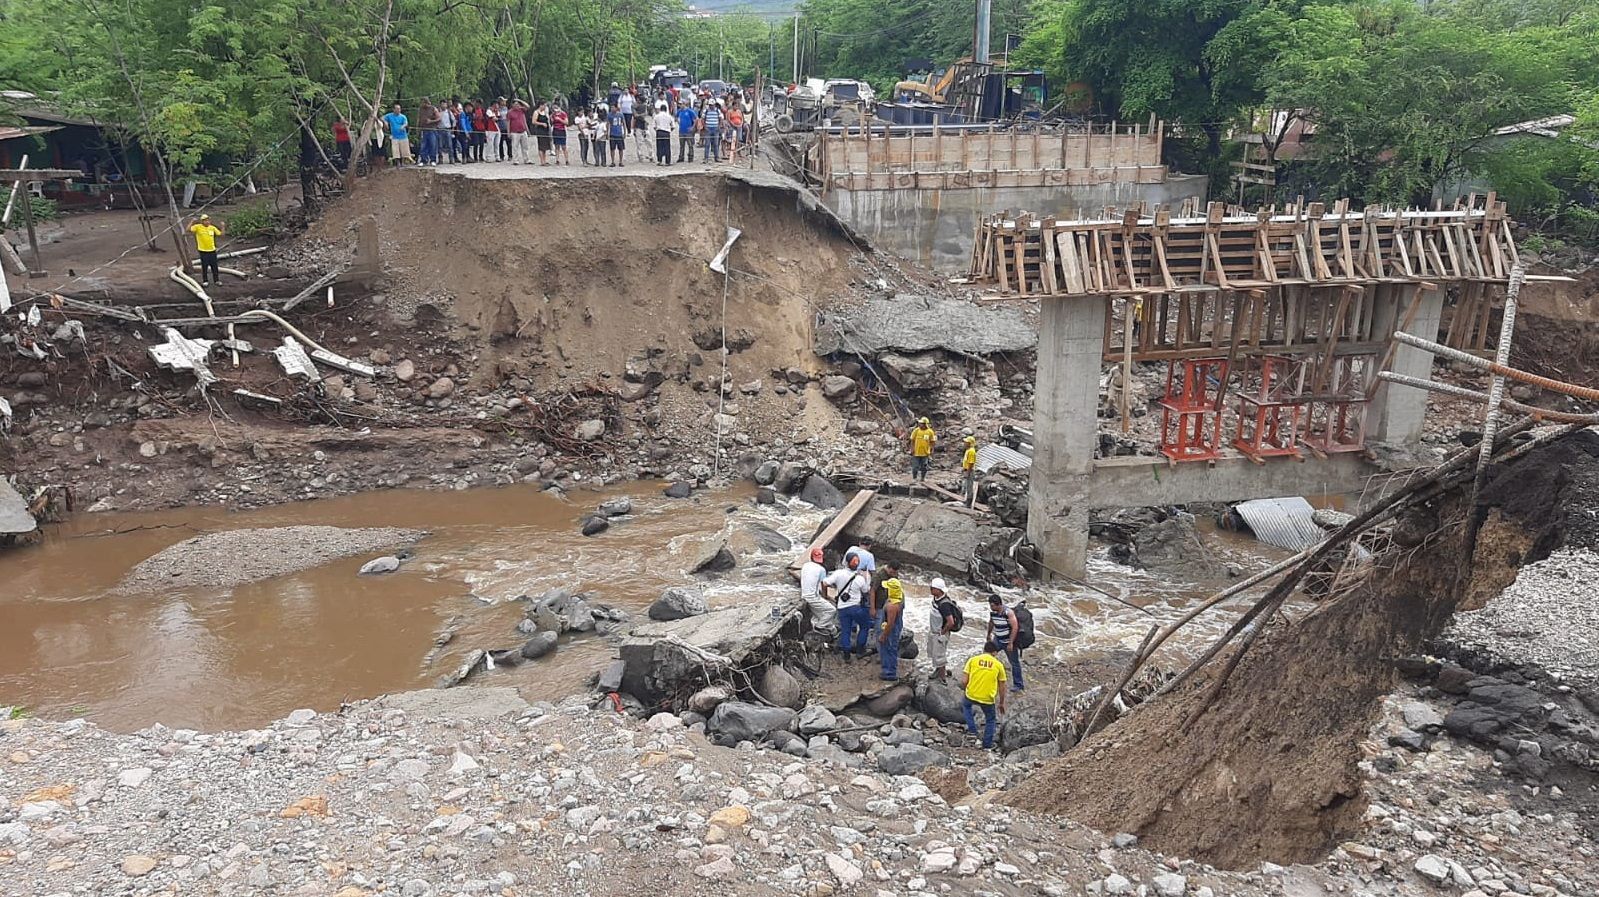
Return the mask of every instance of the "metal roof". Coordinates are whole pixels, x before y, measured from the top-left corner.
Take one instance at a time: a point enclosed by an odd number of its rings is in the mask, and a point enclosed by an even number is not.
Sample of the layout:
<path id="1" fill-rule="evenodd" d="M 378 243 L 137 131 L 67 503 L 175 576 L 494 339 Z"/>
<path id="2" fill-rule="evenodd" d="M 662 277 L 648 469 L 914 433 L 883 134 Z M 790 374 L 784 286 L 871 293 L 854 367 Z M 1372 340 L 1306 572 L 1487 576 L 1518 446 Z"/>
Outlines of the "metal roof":
<path id="1" fill-rule="evenodd" d="M 995 467 L 1002 466 L 1019 471 L 1029 469 L 1033 463 L 1031 458 L 1005 446 L 996 444 L 987 444 L 978 449 L 976 467 L 979 472 L 986 473 Z"/>
<path id="2" fill-rule="evenodd" d="M 50 126 L 26 126 L 22 127 L 8 126 L 0 126 L 0 141 L 47 133 L 60 130 L 62 126 L 58 125 Z"/>
<path id="3" fill-rule="evenodd" d="M 1322 541 L 1327 533 L 1313 521 L 1314 508 L 1302 497 L 1247 500 L 1236 505 L 1236 511 L 1248 525 L 1258 540 L 1270 545 L 1298 552 Z"/>

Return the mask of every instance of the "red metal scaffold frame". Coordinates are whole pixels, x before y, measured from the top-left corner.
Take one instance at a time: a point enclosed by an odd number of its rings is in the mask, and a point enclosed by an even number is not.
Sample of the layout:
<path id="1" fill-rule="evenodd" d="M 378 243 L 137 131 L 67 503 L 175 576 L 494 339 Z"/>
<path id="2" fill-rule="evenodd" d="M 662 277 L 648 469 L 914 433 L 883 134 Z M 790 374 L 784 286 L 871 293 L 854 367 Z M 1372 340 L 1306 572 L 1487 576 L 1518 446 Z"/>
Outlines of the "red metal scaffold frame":
<path id="1" fill-rule="evenodd" d="M 1221 398 L 1229 373 L 1229 362 L 1223 358 L 1203 358 L 1169 362 L 1165 392 L 1159 403 L 1162 413 L 1161 453 L 1175 462 L 1212 461 L 1218 458 L 1222 446 L 1221 427 Z M 1182 370 L 1182 377 L 1177 376 L 1179 364 Z"/>
<path id="2" fill-rule="evenodd" d="M 1257 463 L 1268 457 L 1299 456 L 1299 428 L 1304 409 L 1305 360 L 1281 355 L 1263 355 L 1245 359 L 1238 372 L 1237 431 L 1232 443 L 1235 448 Z"/>
<path id="3" fill-rule="evenodd" d="M 1375 354 L 1358 353 L 1332 356 L 1324 361 L 1325 367 L 1312 387 L 1313 396 L 1306 402 L 1305 434 L 1300 438 L 1302 443 L 1323 454 L 1364 451 L 1366 447 L 1366 421 L 1370 400 L 1370 389 L 1379 363 Z"/>

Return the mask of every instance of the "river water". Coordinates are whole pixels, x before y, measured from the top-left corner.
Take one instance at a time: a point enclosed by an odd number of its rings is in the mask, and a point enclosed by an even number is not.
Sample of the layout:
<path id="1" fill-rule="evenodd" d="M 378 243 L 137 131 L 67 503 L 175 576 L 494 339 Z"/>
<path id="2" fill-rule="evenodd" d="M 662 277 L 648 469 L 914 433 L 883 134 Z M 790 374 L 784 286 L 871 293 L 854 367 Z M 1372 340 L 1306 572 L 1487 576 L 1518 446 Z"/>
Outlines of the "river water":
<path id="1" fill-rule="evenodd" d="M 676 501 L 636 486 L 573 494 L 568 500 L 521 486 L 451 492 L 392 490 L 236 512 L 217 507 L 84 515 L 50 528 L 43 543 L 0 555 L 0 705 L 15 704 L 47 718 L 86 717 L 107 728 L 129 732 L 155 723 L 206 730 L 259 726 L 301 707 L 333 711 L 341 702 L 432 685 L 471 649 L 513 647 L 523 639 L 514 631 L 526 605 L 513 599 L 560 586 L 591 590 L 597 599 L 640 615 L 664 587 L 686 583 L 684 569 L 697 541 L 727 536 L 738 550 L 739 568 L 705 588 L 712 607 L 777 595 L 795 587 L 783 569 L 826 516 L 797 501 L 791 509 L 754 505 L 750 489 L 737 487 Z M 398 573 L 360 578 L 355 573 L 375 552 L 234 588 L 129 594 L 116 588 L 133 565 L 171 545 L 206 531 L 309 524 L 412 527 L 429 531 Z M 1028 600 L 1039 620 L 1039 651 L 1059 655 L 1134 648 L 1152 622 L 1172 619 L 1220 584 L 1173 582 L 1114 564 L 1100 556 L 1091 561 L 1092 581 L 1124 604 L 1082 587 L 1035 590 Z M 529 700 L 556 698 L 585 688 L 588 677 L 615 654 L 608 639 L 593 635 L 564 638 L 552 656 L 471 680 L 518 687 Z M 578 524 L 602 499 L 630 494 L 635 510 L 598 537 L 581 537 Z M 1246 539 L 1210 532 L 1206 546 L 1221 559 L 1252 568 L 1277 556 Z M 962 595 L 970 625 L 952 650 L 975 649 L 987 611 L 974 595 Z M 746 533 L 758 523 L 793 539 L 795 552 L 758 552 Z M 925 601 L 927 575 L 905 576 L 912 599 Z M 911 630 L 925 629 L 925 604 L 914 604 L 906 620 Z M 1225 611 L 1190 636 L 1201 639 L 1231 620 Z M 438 650 L 435 641 L 446 630 L 457 634 Z"/>

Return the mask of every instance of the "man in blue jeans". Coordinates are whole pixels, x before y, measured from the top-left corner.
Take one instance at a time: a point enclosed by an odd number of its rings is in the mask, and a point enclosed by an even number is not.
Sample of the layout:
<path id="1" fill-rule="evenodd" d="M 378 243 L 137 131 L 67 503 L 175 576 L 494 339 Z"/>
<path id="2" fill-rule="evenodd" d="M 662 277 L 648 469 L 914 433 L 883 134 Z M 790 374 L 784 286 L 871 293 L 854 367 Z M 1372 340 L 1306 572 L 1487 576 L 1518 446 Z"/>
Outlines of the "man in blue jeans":
<path id="1" fill-rule="evenodd" d="M 882 582 L 880 587 L 885 601 L 878 640 L 878 648 L 881 666 L 880 680 L 890 682 L 898 681 L 897 669 L 899 658 L 900 637 L 904 621 L 904 587 L 899 579 L 897 565 L 890 563 L 884 569 L 887 576 Z"/>
<path id="2" fill-rule="evenodd" d="M 679 141 L 678 162 L 692 162 L 694 153 L 693 143 L 695 127 L 698 121 L 698 115 L 692 107 L 686 104 L 679 107 L 676 114 L 679 132 Z"/>
<path id="3" fill-rule="evenodd" d="M 998 715 L 1005 713 L 1007 702 L 1007 677 L 1004 663 L 997 656 L 999 648 L 991 638 L 985 644 L 983 653 L 974 656 L 967 661 L 960 682 L 964 690 L 963 706 L 966 731 L 973 736 L 978 735 L 974 710 L 980 709 L 985 718 L 982 734 L 983 749 L 993 749 Z"/>
<path id="4" fill-rule="evenodd" d="M 714 161 L 721 162 L 720 150 L 722 115 L 719 101 L 714 99 L 707 102 L 702 119 L 702 131 L 705 143 L 702 155 L 703 160 L 707 163 Z"/>
<path id="5" fill-rule="evenodd" d="M 846 559 L 846 565 L 834 571 L 823 582 L 826 597 L 832 599 L 838 611 L 840 631 L 838 647 L 847 662 L 853 650 L 866 648 L 867 642 L 867 632 L 870 617 L 865 602 L 870 575 L 860 569 L 859 557 L 853 556 Z"/>

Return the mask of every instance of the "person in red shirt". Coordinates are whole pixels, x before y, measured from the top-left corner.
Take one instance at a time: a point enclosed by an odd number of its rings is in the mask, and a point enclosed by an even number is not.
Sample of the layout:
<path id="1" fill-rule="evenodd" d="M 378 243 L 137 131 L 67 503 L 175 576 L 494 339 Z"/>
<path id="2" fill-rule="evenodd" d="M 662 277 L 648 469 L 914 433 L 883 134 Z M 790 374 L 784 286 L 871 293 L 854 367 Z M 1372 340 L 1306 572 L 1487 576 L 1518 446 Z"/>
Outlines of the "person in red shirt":
<path id="1" fill-rule="evenodd" d="M 518 98 L 514 98 L 506 114 L 506 125 L 512 142 L 511 155 L 511 164 L 524 164 L 530 162 L 527 110 L 527 104 Z"/>
<path id="2" fill-rule="evenodd" d="M 567 135 L 569 120 L 568 113 L 558 105 L 554 105 L 550 115 L 551 119 L 553 149 L 552 158 L 555 164 L 563 164 L 570 165 L 567 147 Z"/>
<path id="3" fill-rule="evenodd" d="M 487 130 L 492 119 L 488 114 L 486 105 L 479 103 L 474 110 L 473 154 L 474 160 L 478 162 L 484 162 L 484 152 L 487 141 Z"/>
<path id="4" fill-rule="evenodd" d="M 336 116 L 332 129 L 336 145 L 337 158 L 339 166 L 343 168 L 347 166 L 352 154 L 352 145 L 348 125 L 341 116 Z"/>

